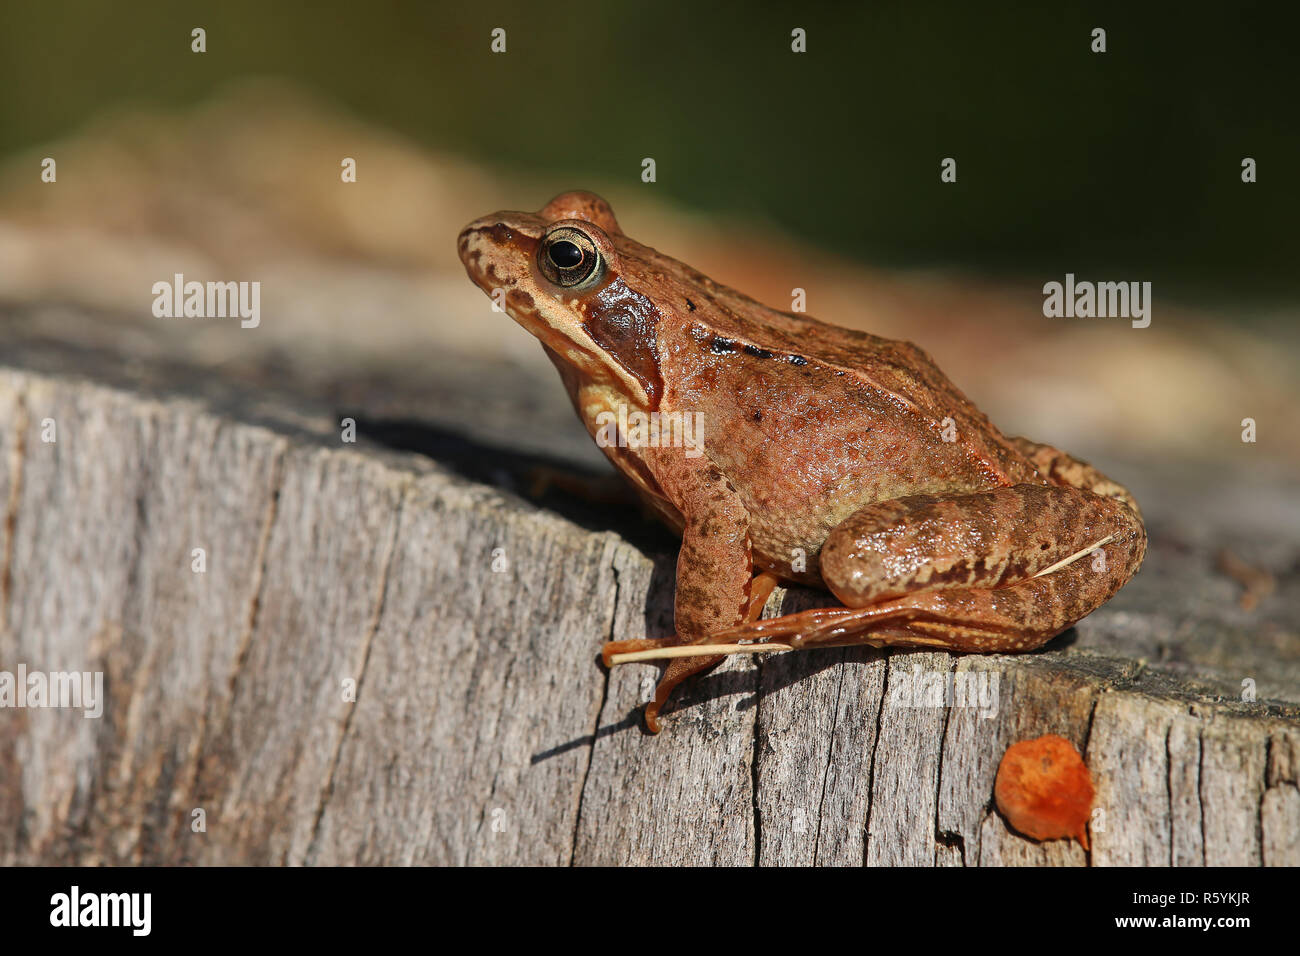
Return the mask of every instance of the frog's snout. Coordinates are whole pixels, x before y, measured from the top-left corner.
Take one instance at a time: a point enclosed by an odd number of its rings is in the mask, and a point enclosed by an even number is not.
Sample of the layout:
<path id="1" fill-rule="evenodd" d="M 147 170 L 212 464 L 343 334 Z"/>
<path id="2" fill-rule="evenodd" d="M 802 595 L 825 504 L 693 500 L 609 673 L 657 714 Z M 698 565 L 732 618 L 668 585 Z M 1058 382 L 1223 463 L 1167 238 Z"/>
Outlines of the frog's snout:
<path id="1" fill-rule="evenodd" d="M 469 265 L 468 253 L 474 228 L 473 223 L 463 229 L 458 235 L 457 246 L 458 254 L 463 264 Z"/>
<path id="2" fill-rule="evenodd" d="M 490 243 L 488 238 L 494 230 L 505 229 L 508 233 L 508 228 L 494 217 L 484 217 L 468 224 L 459 234 L 457 243 L 458 255 L 471 277 L 477 281 L 480 273 L 479 264 L 489 249 Z"/>
<path id="3" fill-rule="evenodd" d="M 458 254 L 470 278 L 481 288 L 490 294 L 495 289 L 514 285 L 527 271 L 526 265 L 535 254 L 538 240 L 533 231 L 540 235 L 544 228 L 532 228 L 532 224 L 523 221 L 519 214 L 501 212 L 472 221 L 458 235 Z"/>
<path id="4" fill-rule="evenodd" d="M 459 256 L 469 278 L 483 291 L 492 294 L 492 290 L 503 285 L 502 277 L 494 264 L 497 258 L 493 251 L 499 247 L 494 246 L 491 236 L 494 230 L 504 228 L 504 224 L 498 223 L 490 217 L 474 221 L 459 233 L 457 248 Z"/>

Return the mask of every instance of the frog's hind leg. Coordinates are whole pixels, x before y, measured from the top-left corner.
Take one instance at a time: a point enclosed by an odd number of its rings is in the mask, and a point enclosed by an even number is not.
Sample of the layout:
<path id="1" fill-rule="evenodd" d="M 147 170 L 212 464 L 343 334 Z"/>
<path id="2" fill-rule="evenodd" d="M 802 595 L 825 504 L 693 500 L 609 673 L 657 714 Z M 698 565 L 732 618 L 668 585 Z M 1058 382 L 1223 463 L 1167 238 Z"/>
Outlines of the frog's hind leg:
<path id="1" fill-rule="evenodd" d="M 922 592 L 860 608 L 835 608 L 817 609 L 741 625 L 713 634 L 711 642 L 771 641 L 796 649 L 849 645 L 926 647 L 967 652 L 999 653 L 1031 650 L 1055 636 L 1109 598 L 1119 586 L 1115 578 L 1095 573 L 1091 556 L 1087 553 L 1072 565 L 1045 575 L 1002 588 L 958 588 Z"/>
<path id="2" fill-rule="evenodd" d="M 820 557 L 823 579 L 847 607 L 820 609 L 720 630 L 710 635 L 709 643 L 769 640 L 794 648 L 850 644 L 926 646 L 977 652 L 1023 651 L 1039 646 L 1109 599 L 1134 574 L 1145 552 L 1145 533 L 1140 520 L 1120 497 L 1104 497 L 1073 487 L 1021 485 L 972 494 L 942 497 L 923 495 L 877 503 L 860 510 L 832 531 Z"/>

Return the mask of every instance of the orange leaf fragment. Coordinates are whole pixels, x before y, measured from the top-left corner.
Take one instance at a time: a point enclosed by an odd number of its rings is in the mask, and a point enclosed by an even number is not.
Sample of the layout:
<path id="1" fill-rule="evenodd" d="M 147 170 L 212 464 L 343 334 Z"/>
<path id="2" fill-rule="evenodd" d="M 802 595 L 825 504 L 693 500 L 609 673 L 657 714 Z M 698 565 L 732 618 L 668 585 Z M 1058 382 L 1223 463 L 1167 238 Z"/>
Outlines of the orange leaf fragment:
<path id="1" fill-rule="evenodd" d="M 995 799 L 999 810 L 1015 830 L 1036 840 L 1047 840 L 1068 837 L 1077 838 L 1086 851 L 1089 847 L 1087 828 L 1095 792 L 1088 769 L 1073 744 L 1058 735 L 1050 734 L 1031 740 L 1018 742 L 1007 749 L 999 765 L 995 783 Z"/>

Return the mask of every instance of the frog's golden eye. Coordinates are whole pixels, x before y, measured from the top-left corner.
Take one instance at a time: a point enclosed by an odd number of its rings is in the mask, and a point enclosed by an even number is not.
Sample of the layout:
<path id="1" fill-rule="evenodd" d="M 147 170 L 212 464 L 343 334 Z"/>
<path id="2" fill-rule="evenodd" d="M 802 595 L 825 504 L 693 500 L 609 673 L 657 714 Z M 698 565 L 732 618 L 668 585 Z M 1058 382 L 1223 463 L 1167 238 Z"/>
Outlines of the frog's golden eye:
<path id="1" fill-rule="evenodd" d="M 604 270 L 602 258 L 596 245 L 586 233 L 576 227 L 559 227 L 547 234 L 539 245 L 538 254 L 538 266 L 549 281 L 567 289 L 597 280 Z"/>

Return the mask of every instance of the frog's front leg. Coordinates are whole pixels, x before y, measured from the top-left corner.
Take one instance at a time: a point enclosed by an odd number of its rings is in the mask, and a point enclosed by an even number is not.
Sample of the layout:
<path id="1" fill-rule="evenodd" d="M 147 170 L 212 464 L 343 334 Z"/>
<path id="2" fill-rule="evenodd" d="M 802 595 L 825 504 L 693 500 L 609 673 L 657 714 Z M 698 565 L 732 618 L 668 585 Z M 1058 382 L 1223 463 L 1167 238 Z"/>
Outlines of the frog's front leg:
<path id="1" fill-rule="evenodd" d="M 912 645 L 981 652 L 1027 651 L 1064 630 L 1112 596 L 1136 571 L 1145 553 L 1145 532 L 1139 517 L 1118 497 L 1104 497 L 1078 488 L 1028 484 L 957 496 L 913 496 L 869 505 L 842 522 L 828 537 L 820 556 L 822 579 L 847 608 L 821 609 L 731 628 L 711 636 L 713 644 L 772 638 L 795 648 L 847 644 Z"/>
<path id="2" fill-rule="evenodd" d="M 644 459 L 662 492 L 683 516 L 685 522 L 676 571 L 675 616 L 676 636 L 668 641 L 610 642 L 603 651 L 607 664 L 613 653 L 650 646 L 705 643 L 713 633 L 747 620 L 755 603 L 754 618 L 775 581 L 764 575 L 754 579 L 748 513 L 730 482 L 706 456 L 688 458 L 683 448 L 647 448 Z M 647 729 L 656 734 L 662 727 L 657 715 L 674 688 L 686 678 L 715 666 L 724 658 L 720 655 L 672 659 L 669 663 L 644 714 Z"/>

